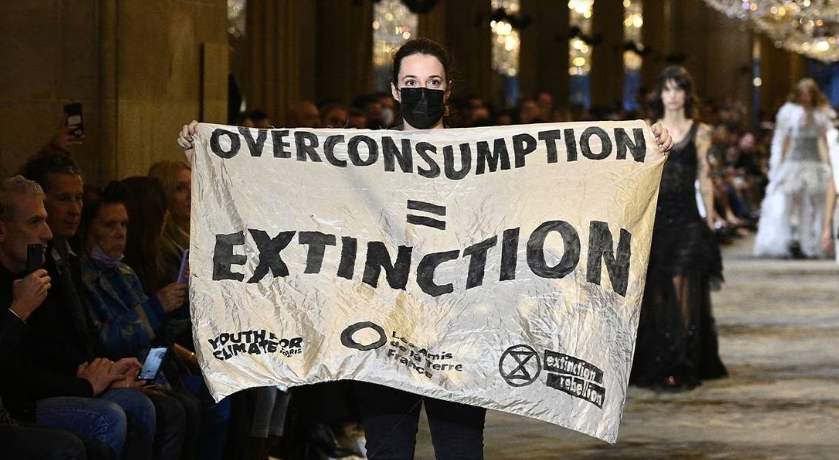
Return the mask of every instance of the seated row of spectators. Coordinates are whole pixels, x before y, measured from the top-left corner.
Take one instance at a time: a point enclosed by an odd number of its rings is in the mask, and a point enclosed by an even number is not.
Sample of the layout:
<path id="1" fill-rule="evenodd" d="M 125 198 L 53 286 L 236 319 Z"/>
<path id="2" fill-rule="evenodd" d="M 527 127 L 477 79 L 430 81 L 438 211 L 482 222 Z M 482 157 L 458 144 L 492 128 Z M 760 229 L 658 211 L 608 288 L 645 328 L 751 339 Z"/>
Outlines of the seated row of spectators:
<path id="1" fill-rule="evenodd" d="M 46 188 L 20 176 L 3 180 L 0 190 L 2 213 L 2 240 L 0 244 L 0 301 L 13 312 L 22 304 L 25 315 L 17 315 L 19 335 L 4 366 L 4 375 L 0 387 L 5 408 L 14 420 L 72 432 L 82 438 L 93 438 L 107 445 L 112 454 L 130 458 L 150 458 L 156 425 L 156 410 L 150 398 L 136 389 L 142 384 L 136 378 L 141 365 L 135 357 L 116 361 L 106 358 L 106 353 L 90 327 L 79 294 L 67 239 L 75 233 L 81 208 L 81 178 L 71 165 L 65 164 L 62 172 L 45 172 L 41 177 L 48 180 Z M 36 270 L 31 260 L 38 257 L 38 249 L 44 260 Z"/>
<path id="2" fill-rule="evenodd" d="M 743 131 L 724 124 L 718 124 L 714 128 L 708 162 L 712 169 L 714 188 L 714 208 L 717 231 L 724 243 L 734 238 L 747 235 L 756 230 L 760 206 L 767 181 L 768 161 L 767 146 L 764 137 L 762 142 L 753 132 Z"/>
<path id="3" fill-rule="evenodd" d="M 20 176 L 3 181 L 1 222 L 11 221 L 12 235 L 8 239 L 4 223 L 0 250 L 2 297 L 5 307 L 2 342 L 10 352 L 2 362 L 17 378 L 0 383 L 0 394 L 11 403 L 0 409 L 3 447 L 20 446 L 20 453 L 32 451 L 31 440 L 14 423 L 40 423 L 34 435 L 56 439 L 49 449 L 59 452 L 72 451 L 77 458 L 182 459 L 203 458 L 265 458 L 282 433 L 288 413 L 289 393 L 275 386 L 247 390 L 216 403 L 211 397 L 198 367 L 192 336 L 186 288 L 181 271 L 184 252 L 189 246 L 191 169 L 184 161 L 163 161 L 151 166 L 148 176 L 136 176 L 109 183 L 106 187 L 85 186 L 81 171 L 63 145 L 52 145 L 27 161 Z M 294 410 L 295 431 L 303 442 L 285 440 L 283 448 L 301 458 L 314 456 L 345 457 L 359 453 L 364 441 L 353 450 L 339 448 L 333 429 L 315 413 L 330 419 L 333 408 L 317 389 L 299 400 Z M 172 350 L 155 382 L 137 381 L 137 373 L 151 348 L 161 346 Z M 26 271 L 26 249 L 35 243 L 43 249 L 42 269 Z M 337 422 L 336 428 L 352 433 L 356 426 L 351 420 Z M 30 206 L 20 212 L 13 204 L 25 203 Z M 238 424 L 230 426 L 231 413 Z"/>
<path id="4" fill-rule="evenodd" d="M 223 458 L 230 401 L 214 402 L 210 396 L 196 363 L 189 331 L 189 314 L 185 304 L 186 284 L 164 262 L 176 251 L 177 266 L 188 243 L 188 228 L 178 227 L 189 221 L 189 167 L 184 163 L 157 166 L 158 173 L 171 178 L 172 192 L 168 200 L 162 181 L 152 177 L 130 178 L 110 184 L 106 191 L 84 186 L 81 171 L 66 152 L 50 148 L 27 161 L 21 175 L 4 180 L 2 190 L 3 237 L 0 246 L 0 299 L 10 312 L 25 312 L 7 320 L 15 332 L 8 361 L 9 378 L 0 383 L 0 392 L 11 420 L 65 430 L 100 450 L 122 458 Z M 156 382 L 137 381 L 138 371 L 150 348 L 159 345 L 173 350 Z M 42 248 L 43 258 L 37 270 L 27 271 L 26 252 L 32 244 Z"/>

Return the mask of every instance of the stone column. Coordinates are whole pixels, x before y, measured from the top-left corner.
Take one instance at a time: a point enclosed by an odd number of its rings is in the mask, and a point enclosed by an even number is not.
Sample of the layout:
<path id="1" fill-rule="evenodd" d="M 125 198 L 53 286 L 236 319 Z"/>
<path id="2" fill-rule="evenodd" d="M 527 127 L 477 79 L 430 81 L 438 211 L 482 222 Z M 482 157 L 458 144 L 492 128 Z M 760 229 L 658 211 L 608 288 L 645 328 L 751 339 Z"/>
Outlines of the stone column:
<path id="1" fill-rule="evenodd" d="M 420 14 L 418 18 L 418 36 L 431 39 L 441 44 L 446 44 L 446 23 L 447 13 L 449 9 L 449 0 L 438 0 L 433 9 L 426 14 Z"/>
<path id="2" fill-rule="evenodd" d="M 373 91 L 372 37 L 373 7 L 372 2 L 366 1 L 361 2 L 326 0 L 319 0 L 317 15 L 317 36 L 306 37 L 304 44 L 305 49 L 315 48 L 317 53 L 316 82 L 318 99 L 333 98 L 349 105 L 355 97 Z"/>
<path id="3" fill-rule="evenodd" d="M 701 2 L 679 2 L 678 10 L 674 16 L 674 27 L 679 33 L 674 36 L 676 49 L 685 55 L 684 66 L 693 77 L 696 84 L 696 92 L 700 99 L 717 103 L 733 100 L 743 104 L 749 112 L 752 100 L 752 35 L 744 22 L 729 18 Z M 703 40 L 697 40 L 698 36 L 703 36 Z"/>
<path id="4" fill-rule="evenodd" d="M 489 101 L 496 99 L 493 93 L 493 80 L 490 19 L 491 5 L 489 1 L 470 1 L 466 2 L 449 3 L 451 7 L 446 10 L 446 45 L 453 57 L 455 69 L 454 82 L 454 93 L 459 94 L 476 94 Z"/>
<path id="5" fill-rule="evenodd" d="M 666 57 L 670 53 L 668 36 L 672 33 L 672 27 L 668 21 L 669 14 L 665 8 L 669 10 L 670 0 L 644 0 L 643 7 L 642 43 L 645 47 L 646 53 L 643 58 L 641 73 L 641 86 L 651 90 L 655 86 L 657 77 L 664 66 Z"/>
<path id="6" fill-rule="evenodd" d="M 248 44 L 248 80 L 244 90 L 246 102 L 249 110 L 260 109 L 268 113 L 271 123 L 276 126 L 284 125 L 287 108 L 300 97 L 300 60 L 302 37 L 299 36 L 299 23 L 300 3 L 294 0 L 247 0 L 246 32 Z M 312 46 L 313 37 L 308 37 L 307 45 Z"/>
<path id="7" fill-rule="evenodd" d="M 622 95 L 624 75 L 623 64 L 623 6 L 621 1 L 601 1 L 594 1 L 592 31 L 593 36 L 600 36 L 602 40 L 599 44 L 595 45 L 592 54 L 591 87 L 592 107 L 612 106 L 616 103 L 622 105 Z"/>
<path id="8" fill-rule="evenodd" d="M 159 160 L 178 158 L 180 154 L 174 140 L 182 125 L 192 120 L 220 123 L 226 122 L 227 76 L 228 71 L 226 47 L 226 3 L 222 0 L 149 0 L 142 2 L 99 2 L 99 92 L 101 112 L 100 128 L 103 136 L 99 156 L 101 164 L 100 183 L 133 175 L 145 175 L 150 165 Z"/>
<path id="9" fill-rule="evenodd" d="M 570 80 L 568 72 L 569 40 L 567 33 L 569 25 L 569 10 L 566 2 L 549 0 L 521 0 L 521 14 L 531 18 L 530 26 L 521 31 L 520 72 L 519 76 L 521 93 L 524 97 L 531 97 L 538 91 L 547 91 L 554 97 L 554 106 L 558 108 L 568 105 Z"/>
<path id="10" fill-rule="evenodd" d="M 100 152 L 118 152 L 118 116 L 118 64 L 117 60 L 118 52 L 117 48 L 118 40 L 117 3 L 105 1 L 98 4 L 99 23 L 98 27 L 99 31 L 98 90 L 100 123 L 98 127 L 102 134 L 99 143 Z M 98 158 L 98 168 L 100 176 L 96 183 L 105 184 L 108 180 L 117 178 L 118 155 L 110 155 L 100 154 Z M 86 177 L 87 183 L 92 184 L 91 178 Z"/>
<path id="11" fill-rule="evenodd" d="M 772 40 L 762 36 L 759 38 L 761 58 L 761 77 L 762 81 L 761 92 L 761 108 L 773 120 L 778 110 L 799 80 L 806 75 L 806 58 L 802 56 L 783 49 L 776 48 Z"/>
<path id="12" fill-rule="evenodd" d="M 103 134 L 99 126 L 100 118 L 97 82 L 98 59 L 96 19 L 99 11 L 96 2 L 60 2 L 17 0 L 5 0 L 0 3 L 0 88 L 0 136 L 0 178 L 16 174 L 25 161 L 43 147 L 57 132 L 64 119 L 63 107 L 66 103 L 79 102 L 83 105 L 85 128 L 84 144 L 73 148 L 73 156 L 92 181 L 98 180 L 99 170 L 98 157 L 100 140 Z"/>

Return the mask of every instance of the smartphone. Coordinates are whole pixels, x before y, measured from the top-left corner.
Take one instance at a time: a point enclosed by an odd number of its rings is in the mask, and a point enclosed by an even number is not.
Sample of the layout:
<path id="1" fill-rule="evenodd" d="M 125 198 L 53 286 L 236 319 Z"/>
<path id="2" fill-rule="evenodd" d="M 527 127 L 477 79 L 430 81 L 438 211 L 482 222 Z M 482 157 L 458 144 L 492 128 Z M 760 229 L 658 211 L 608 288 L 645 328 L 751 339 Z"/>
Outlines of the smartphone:
<path id="1" fill-rule="evenodd" d="M 155 347 L 150 349 L 142 368 L 136 380 L 144 380 L 150 383 L 155 381 L 160 370 L 161 365 L 167 353 L 167 347 Z"/>
<path id="2" fill-rule="evenodd" d="M 39 269 L 43 266 L 44 260 L 43 246 L 40 244 L 29 244 L 27 247 L 26 274 L 30 274 Z"/>
<path id="3" fill-rule="evenodd" d="M 64 106 L 65 120 L 65 126 L 69 127 L 74 125 L 75 127 L 71 134 L 78 138 L 84 137 L 83 117 L 82 110 L 82 103 L 71 103 Z"/>
<path id="4" fill-rule="evenodd" d="M 177 283 L 188 283 L 188 277 L 186 274 L 186 270 L 188 266 L 189 254 L 190 250 L 188 248 L 184 250 L 179 270 L 177 279 Z"/>

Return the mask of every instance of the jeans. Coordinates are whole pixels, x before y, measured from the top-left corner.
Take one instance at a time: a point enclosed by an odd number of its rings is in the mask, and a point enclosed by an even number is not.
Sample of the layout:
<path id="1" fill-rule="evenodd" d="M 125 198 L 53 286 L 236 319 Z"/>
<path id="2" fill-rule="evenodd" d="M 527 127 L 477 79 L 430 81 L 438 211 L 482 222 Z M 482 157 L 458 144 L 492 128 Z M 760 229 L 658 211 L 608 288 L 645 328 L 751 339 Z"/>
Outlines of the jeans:
<path id="1" fill-rule="evenodd" d="M 78 437 L 67 431 L 40 427 L 18 426 L 0 426 L 0 446 L 2 446 L 3 458 L 10 460 L 36 459 L 43 460 L 82 460 L 87 459 L 84 445 Z"/>
<path id="2" fill-rule="evenodd" d="M 132 389 L 112 389 L 103 393 L 95 399 L 110 401 L 116 404 L 124 410 L 127 423 L 127 435 L 121 456 L 122 460 L 147 460 L 151 458 L 156 424 L 156 414 L 154 406 L 150 399 L 140 391 Z"/>
<path id="3" fill-rule="evenodd" d="M 104 442 L 116 453 L 120 453 L 125 442 L 127 429 L 127 421 L 125 413 L 121 407 L 112 401 L 95 398 L 71 397 L 55 397 L 42 399 L 37 402 L 36 413 L 36 421 L 42 426 L 66 430 L 81 435 L 86 435 Z"/>
<path id="4" fill-rule="evenodd" d="M 384 386 L 362 382 L 356 382 L 357 395 L 367 442 L 366 447 L 368 460 L 413 460 L 421 405 L 425 405 L 436 460 L 483 460 L 483 431 L 486 412 L 483 408 L 425 397 Z"/>

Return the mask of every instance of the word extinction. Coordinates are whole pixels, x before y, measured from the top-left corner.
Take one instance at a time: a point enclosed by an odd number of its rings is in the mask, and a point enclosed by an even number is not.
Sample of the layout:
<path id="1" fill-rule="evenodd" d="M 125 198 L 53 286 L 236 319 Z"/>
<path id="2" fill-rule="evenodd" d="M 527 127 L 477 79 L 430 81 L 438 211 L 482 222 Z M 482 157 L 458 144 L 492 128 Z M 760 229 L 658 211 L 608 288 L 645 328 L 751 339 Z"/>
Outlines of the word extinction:
<path id="1" fill-rule="evenodd" d="M 464 273 L 466 290 L 483 285 L 488 252 L 501 243 L 499 282 L 515 280 L 518 263 L 520 228 L 513 228 L 461 250 L 457 249 L 424 254 L 416 265 L 416 282 L 423 292 L 434 297 L 454 292 L 454 283 L 435 283 L 435 272 L 440 265 L 462 258 L 468 258 L 468 270 Z M 526 264 L 532 273 L 543 278 L 563 278 L 574 271 L 581 257 L 581 242 L 577 230 L 565 220 L 544 221 L 526 239 Z M 281 231 L 273 237 L 263 230 L 247 229 L 256 246 L 258 260 L 248 283 L 258 283 L 270 272 L 274 278 L 289 276 L 289 269 L 282 257 L 282 251 L 297 237 L 297 244 L 307 246 L 304 274 L 316 274 L 321 272 L 328 247 L 337 246 L 338 236 L 312 231 Z M 626 295 L 631 259 L 631 233 L 621 228 L 616 249 L 613 236 L 606 222 L 591 220 L 589 228 L 588 254 L 586 280 L 597 285 L 601 283 L 601 261 L 605 264 L 612 289 L 621 296 Z M 390 288 L 405 290 L 412 265 L 413 246 L 397 246 L 395 259 L 384 242 L 370 240 L 367 244 L 363 273 L 360 281 L 376 288 L 383 269 Z M 217 234 L 213 256 L 213 281 L 227 280 L 244 281 L 244 274 L 232 271 L 233 265 L 246 265 L 248 256 L 234 253 L 234 248 L 246 244 L 246 235 L 243 230 L 232 234 Z M 357 238 L 341 237 L 340 259 L 336 276 L 350 280 L 354 278 L 359 243 Z M 560 260 L 551 266 L 546 256 L 545 241 L 554 232 L 562 238 L 564 247 Z"/>
<path id="2" fill-rule="evenodd" d="M 436 178 L 442 174 L 450 180 L 460 180 L 472 172 L 477 175 L 526 166 L 526 156 L 534 152 L 542 142 L 547 163 L 557 163 L 564 145 L 564 162 L 576 162 L 581 157 L 590 160 L 604 160 L 614 155 L 617 160 L 627 160 L 627 152 L 635 162 L 644 162 L 647 148 L 643 130 L 635 127 L 629 132 L 624 128 L 614 128 L 612 134 L 600 127 L 594 126 L 583 129 L 555 129 L 540 131 L 535 136 L 525 133 L 486 141 L 440 146 L 424 141 L 415 141 L 409 138 L 396 139 L 392 136 L 359 134 L 348 138 L 343 134 L 328 135 L 322 139 L 316 133 L 302 130 L 256 130 L 240 127 L 237 132 L 220 128 L 213 130 L 210 140 L 210 151 L 221 159 L 231 159 L 246 148 L 251 157 L 270 156 L 281 159 L 291 159 L 293 154 L 296 161 L 321 163 L 325 161 L 335 167 L 346 168 L 350 165 L 357 167 L 369 167 L 381 162 L 385 172 L 415 173 L 427 178 Z"/>

